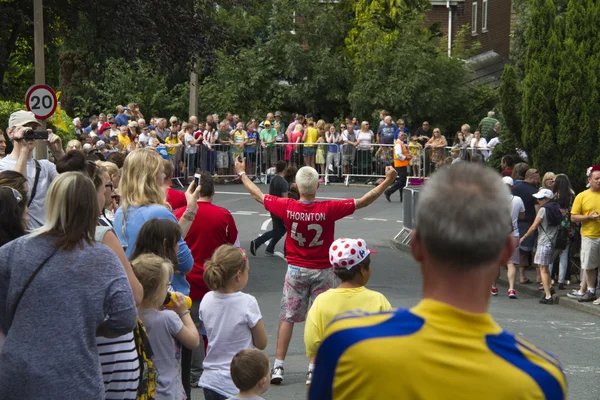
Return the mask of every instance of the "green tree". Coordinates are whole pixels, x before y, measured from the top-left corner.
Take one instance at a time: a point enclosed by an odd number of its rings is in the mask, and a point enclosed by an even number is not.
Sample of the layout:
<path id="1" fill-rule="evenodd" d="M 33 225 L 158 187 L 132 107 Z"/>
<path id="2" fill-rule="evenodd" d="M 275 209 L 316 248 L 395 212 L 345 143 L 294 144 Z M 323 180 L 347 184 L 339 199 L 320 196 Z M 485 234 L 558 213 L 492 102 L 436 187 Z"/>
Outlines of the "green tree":
<path id="1" fill-rule="evenodd" d="M 482 108 L 490 107 L 489 100 L 491 93 L 483 88 L 471 87 L 465 84 L 469 77 L 470 71 L 463 61 L 446 57 L 431 39 L 431 32 L 425 28 L 422 17 L 405 21 L 402 29 L 389 33 L 379 28 L 377 24 L 366 25 L 355 43 L 358 50 L 354 58 L 353 67 L 353 84 L 348 98 L 353 111 L 360 116 L 370 117 L 380 109 L 386 109 L 393 115 L 405 118 L 409 124 L 414 125 L 426 119 L 431 123 L 440 127 L 445 134 L 452 138 L 456 129 L 466 121 L 476 122 Z"/>
<path id="2" fill-rule="evenodd" d="M 253 44 L 250 48 L 243 48 L 233 54 L 220 51 L 214 73 L 204 79 L 199 89 L 200 105 L 202 112 L 235 110 L 246 117 L 261 115 L 273 110 L 305 113 L 310 112 L 328 119 L 332 119 L 348 111 L 346 98 L 350 80 L 348 62 L 343 50 L 344 38 L 350 26 L 345 9 L 337 4 L 323 4 L 308 0 L 295 1 L 277 0 L 271 4 L 269 24 L 266 28 L 266 38 Z"/>
<path id="3" fill-rule="evenodd" d="M 531 22 L 526 32 L 527 46 L 524 63 L 523 97 L 522 130 L 521 140 L 534 165 L 542 161 L 545 155 L 550 154 L 555 150 L 555 130 L 557 123 L 557 113 L 555 102 L 556 88 L 558 84 L 558 72 L 555 66 L 560 65 L 561 48 L 559 39 L 560 31 L 556 26 L 560 21 L 556 16 L 556 7 L 553 0 L 533 0 L 532 5 Z"/>
<path id="4" fill-rule="evenodd" d="M 510 64 L 505 66 L 502 76 L 502 82 L 499 88 L 499 106 L 505 122 L 504 127 L 514 136 L 517 143 L 521 143 L 521 132 L 522 128 L 521 123 L 522 91 L 520 87 L 521 83 L 518 75 L 517 68 Z"/>

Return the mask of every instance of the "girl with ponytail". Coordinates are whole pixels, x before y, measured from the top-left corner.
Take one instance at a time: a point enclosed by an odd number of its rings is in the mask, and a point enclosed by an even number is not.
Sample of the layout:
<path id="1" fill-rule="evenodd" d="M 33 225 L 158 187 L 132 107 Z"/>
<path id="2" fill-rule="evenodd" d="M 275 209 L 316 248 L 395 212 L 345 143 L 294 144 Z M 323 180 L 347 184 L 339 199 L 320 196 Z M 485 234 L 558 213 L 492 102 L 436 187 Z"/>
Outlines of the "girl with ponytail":
<path id="1" fill-rule="evenodd" d="M 207 353 L 203 363 L 204 370 L 198 385 L 203 388 L 205 399 L 223 400 L 236 395 L 239 391 L 233 383 L 230 374 L 230 365 L 233 358 L 238 351 L 255 347 L 263 351 L 267 344 L 267 338 L 258 303 L 254 297 L 242 292 L 248 281 L 249 265 L 246 255 L 242 249 L 229 245 L 221 245 L 213 254 L 212 258 L 204 264 L 204 280 L 212 291 L 205 295 L 200 305 L 199 316 L 205 327 L 208 339 Z"/>

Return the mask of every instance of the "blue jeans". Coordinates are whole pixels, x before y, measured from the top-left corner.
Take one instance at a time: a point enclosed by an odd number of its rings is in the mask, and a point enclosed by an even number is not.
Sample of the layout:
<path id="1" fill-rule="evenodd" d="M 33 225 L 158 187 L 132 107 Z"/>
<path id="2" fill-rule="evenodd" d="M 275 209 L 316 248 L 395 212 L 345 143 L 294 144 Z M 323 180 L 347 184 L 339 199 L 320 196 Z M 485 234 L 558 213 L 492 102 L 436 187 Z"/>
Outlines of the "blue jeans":
<path id="1" fill-rule="evenodd" d="M 569 252 L 570 244 L 569 244 L 560 256 L 559 267 L 559 271 L 558 282 L 560 283 L 564 283 L 569 260 Z M 552 276 L 553 271 L 554 263 L 550 266 L 550 276 Z"/>

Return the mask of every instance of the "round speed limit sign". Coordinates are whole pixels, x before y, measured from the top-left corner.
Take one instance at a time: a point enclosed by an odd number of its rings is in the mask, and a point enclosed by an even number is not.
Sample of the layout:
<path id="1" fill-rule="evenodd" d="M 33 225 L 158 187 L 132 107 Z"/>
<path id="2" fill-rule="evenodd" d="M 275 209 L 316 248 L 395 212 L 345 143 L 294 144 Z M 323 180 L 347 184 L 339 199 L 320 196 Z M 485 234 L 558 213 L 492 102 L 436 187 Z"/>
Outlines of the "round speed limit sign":
<path id="1" fill-rule="evenodd" d="M 53 115 L 57 107 L 57 100 L 56 95 L 52 88 L 46 85 L 34 85 L 29 88 L 27 92 L 25 101 L 27 109 L 32 112 L 39 119 L 44 120 Z"/>

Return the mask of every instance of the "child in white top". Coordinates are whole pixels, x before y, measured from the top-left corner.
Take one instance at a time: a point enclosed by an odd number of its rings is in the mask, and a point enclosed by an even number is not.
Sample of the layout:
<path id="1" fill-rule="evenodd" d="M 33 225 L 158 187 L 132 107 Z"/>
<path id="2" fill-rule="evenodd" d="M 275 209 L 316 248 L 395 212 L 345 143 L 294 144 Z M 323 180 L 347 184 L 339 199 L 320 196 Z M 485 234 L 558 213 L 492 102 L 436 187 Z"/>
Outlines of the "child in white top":
<path id="1" fill-rule="evenodd" d="M 241 292 L 248 282 L 249 264 L 246 255 L 242 249 L 229 245 L 222 245 L 213 254 L 212 258 L 204 264 L 204 281 L 212 291 L 205 295 L 200 305 L 199 312 L 199 317 L 203 322 L 207 333 L 208 343 L 207 353 L 203 363 L 203 373 L 199 381 L 199 386 L 203 388 L 205 398 L 209 399 L 224 400 L 239 393 L 232 380 L 230 372 L 230 365 L 235 355 L 241 350 L 255 347 L 262 350 L 267 346 L 267 337 L 257 300 L 252 296 Z"/>
<path id="2" fill-rule="evenodd" d="M 138 309 L 140 318 L 145 326 L 152 350 L 152 360 L 158 373 L 156 384 L 157 393 L 155 399 L 181 400 L 186 398 L 182 382 L 180 366 L 180 349 L 174 339 L 190 350 L 199 346 L 200 342 L 198 333 L 186 304 L 185 295 L 176 292 L 177 298 L 173 310 L 163 309 L 163 304 L 167 294 L 167 287 L 169 283 L 169 277 L 173 270 L 171 262 L 154 254 L 147 253 L 139 256 L 132 261 L 134 272 L 144 289 L 144 298 Z"/>

